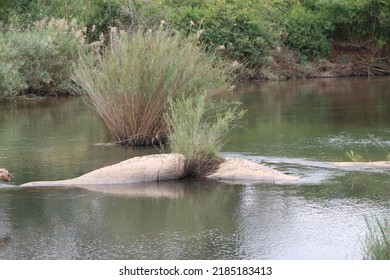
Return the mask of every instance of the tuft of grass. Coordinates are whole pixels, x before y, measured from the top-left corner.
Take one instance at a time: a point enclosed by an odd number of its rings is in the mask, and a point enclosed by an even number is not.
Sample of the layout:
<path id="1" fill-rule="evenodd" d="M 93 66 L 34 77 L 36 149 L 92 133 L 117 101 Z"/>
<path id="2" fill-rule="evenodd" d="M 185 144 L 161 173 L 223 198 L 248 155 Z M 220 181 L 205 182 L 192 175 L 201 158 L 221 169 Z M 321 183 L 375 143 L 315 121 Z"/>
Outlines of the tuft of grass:
<path id="1" fill-rule="evenodd" d="M 365 155 L 363 156 L 360 154 L 356 153 L 352 150 L 348 151 L 344 154 L 349 158 L 354 162 L 363 162 L 372 161 L 370 157 L 369 151 L 368 148 L 368 141 L 362 141 L 364 151 Z M 386 156 L 386 160 L 390 162 L 390 153 L 386 146 L 383 143 L 379 138 L 374 137 L 374 135 L 369 134 L 368 136 L 371 143 L 371 144 L 381 148 L 384 152 Z"/>
<path id="2" fill-rule="evenodd" d="M 364 159 L 361 155 L 356 153 L 352 150 L 346 152 L 346 156 L 350 158 L 353 162 L 363 162 L 364 160 Z"/>
<path id="3" fill-rule="evenodd" d="M 202 95 L 182 99 L 178 99 L 170 102 L 169 113 L 165 117 L 169 130 L 169 141 L 172 151 L 176 153 L 180 153 L 186 155 L 186 177 L 202 177 L 212 172 L 223 160 L 219 155 L 226 137 L 232 126 L 232 124 L 243 116 L 245 112 L 238 109 L 237 105 L 228 107 L 216 113 L 216 107 L 212 102 L 206 101 L 206 97 Z"/>
<path id="4" fill-rule="evenodd" d="M 160 29 L 154 32 L 150 30 L 146 32 L 139 30 L 131 34 L 121 32 L 110 34 L 111 44 L 102 55 L 94 56 L 90 54 L 84 55 L 77 64 L 74 73 L 74 79 L 87 94 L 92 105 L 104 120 L 113 137 L 114 141 L 128 145 L 147 145 L 163 143 L 167 140 L 167 128 L 163 117 L 169 105 L 168 100 L 206 94 L 211 94 L 228 87 L 229 80 L 222 63 L 218 62 L 214 55 L 206 54 L 203 50 L 196 46 L 191 38 L 186 38 L 178 33 L 171 34 Z"/>
<path id="5" fill-rule="evenodd" d="M 365 241 L 364 246 L 364 259 L 375 260 L 390 260 L 390 225 L 389 221 L 385 218 L 382 222 L 378 217 L 373 217 L 369 220 L 366 216 L 365 219 L 368 230 Z"/>

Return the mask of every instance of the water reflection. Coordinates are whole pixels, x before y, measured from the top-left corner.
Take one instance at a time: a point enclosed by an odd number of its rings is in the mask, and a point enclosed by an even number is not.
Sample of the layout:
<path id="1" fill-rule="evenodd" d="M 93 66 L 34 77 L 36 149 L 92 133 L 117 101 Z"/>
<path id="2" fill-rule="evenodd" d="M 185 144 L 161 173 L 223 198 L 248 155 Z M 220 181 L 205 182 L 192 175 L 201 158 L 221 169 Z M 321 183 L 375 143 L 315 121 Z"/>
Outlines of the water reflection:
<path id="1" fill-rule="evenodd" d="M 6 240 L 0 247 L 0 258 L 15 259 L 234 259 L 341 259 L 360 258 L 362 253 L 359 243 L 364 236 L 364 216 L 374 212 L 380 215 L 390 215 L 389 205 L 382 203 L 390 198 L 389 192 L 379 188 L 373 191 L 364 183 L 356 184 L 359 178 L 348 178 L 346 183 L 315 185 L 303 187 L 266 184 L 235 186 L 202 181 L 178 182 L 168 187 L 174 195 L 130 197 L 114 194 L 107 194 L 81 189 L 37 188 L 0 191 L 0 198 L 2 238 Z"/>
<path id="2" fill-rule="evenodd" d="M 184 195 L 184 190 L 181 183 L 180 185 L 177 181 L 167 181 L 163 182 L 148 182 L 142 183 L 107 185 L 108 184 L 100 185 L 93 185 L 79 186 L 81 188 L 100 193 L 119 196 L 126 197 L 140 197 L 163 198 L 177 198 Z"/>
<path id="3" fill-rule="evenodd" d="M 366 229 L 364 217 L 374 214 L 380 217 L 390 216 L 390 203 L 389 172 L 382 170 L 336 169 L 328 162 L 348 160 L 345 153 L 351 149 L 373 160 L 384 160 L 386 149 L 390 150 L 390 101 L 389 78 L 370 79 L 337 79 L 260 83 L 255 82 L 239 85 L 236 94 L 248 111 L 241 128 L 235 130 L 225 148 L 224 155 L 242 157 L 256 161 L 284 172 L 302 177 L 298 183 L 233 185 L 217 182 L 199 180 L 141 184 L 129 186 L 108 186 L 92 188 L 21 188 L 7 184 L 0 184 L 0 259 L 362 259 L 361 243 Z M 0 104 L 0 166 L 5 167 L 15 175 L 13 185 L 36 180 L 57 180 L 75 177 L 95 169 L 133 157 L 158 152 L 155 148 L 129 148 L 95 145 L 110 140 L 104 122 L 79 98 L 49 99 L 35 103 Z"/>
<path id="4" fill-rule="evenodd" d="M 306 81 L 299 80 L 295 81 L 262 83 L 258 82 L 245 83 L 237 87 L 236 97 L 243 102 L 243 107 L 248 108 L 248 112 L 242 123 L 243 129 L 237 128 L 233 134 L 231 140 L 226 148 L 227 151 L 246 152 L 266 156 L 278 156 L 308 158 L 326 161 L 340 161 L 347 160 L 345 153 L 351 149 L 369 154 L 371 160 L 385 160 L 385 149 L 390 150 L 390 131 L 388 123 L 390 116 L 390 84 L 389 77 L 371 79 L 326 79 Z M 375 146 L 369 143 L 375 141 Z"/>
<path id="5" fill-rule="evenodd" d="M 41 101 L 31 101 L 13 104 L 1 105 L 0 114 L 0 164 L 7 167 L 14 175 L 13 184 L 20 184 L 28 181 L 66 179 L 79 176 L 98 168 L 116 163 L 123 160 L 133 157 L 157 152 L 156 148 L 150 147 L 134 149 L 117 146 L 109 146 L 95 145 L 99 143 L 110 141 L 109 135 L 103 122 L 93 110 L 80 98 L 51 98 Z"/>
<path id="6" fill-rule="evenodd" d="M 6 247 L 0 250 L 0 257 L 13 258 L 88 258 L 97 259 L 116 258 L 131 259 L 146 258 L 150 259 L 181 258 L 222 258 L 229 255 L 235 256 L 235 239 L 224 238 L 235 234 L 235 221 L 232 217 L 238 202 L 235 196 L 240 194 L 240 190 L 223 185 L 194 181 L 185 184 L 177 183 L 174 187 L 181 196 L 171 197 L 139 197 L 130 199 L 124 196 L 110 195 L 78 189 L 54 189 L 50 188 L 34 189 L 24 189 L 17 192 L 2 191 L 0 202 L 3 213 L 12 223 L 8 225 L 8 230 L 11 234 L 12 239 Z"/>

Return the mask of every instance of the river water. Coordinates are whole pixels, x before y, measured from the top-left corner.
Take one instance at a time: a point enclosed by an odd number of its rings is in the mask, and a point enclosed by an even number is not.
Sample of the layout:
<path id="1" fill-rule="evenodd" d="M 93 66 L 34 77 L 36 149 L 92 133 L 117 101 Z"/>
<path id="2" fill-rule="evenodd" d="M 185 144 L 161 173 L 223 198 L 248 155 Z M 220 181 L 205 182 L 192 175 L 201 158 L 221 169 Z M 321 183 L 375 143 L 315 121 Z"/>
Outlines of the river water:
<path id="1" fill-rule="evenodd" d="M 247 184 L 237 185 L 199 180 L 141 184 L 120 187 L 106 193 L 74 188 L 20 188 L 16 186 L 29 181 L 63 179 L 75 177 L 95 169 L 130 158 L 160 152 L 154 147 L 132 148 L 104 145 L 110 138 L 103 122 L 82 98 L 61 98 L 0 104 L 0 166 L 8 169 L 15 176 L 11 184 L 0 183 L 0 259 L 363 259 L 362 247 L 367 229 L 365 217 L 390 217 L 390 171 L 383 169 L 336 169 L 327 162 L 350 160 L 346 154 L 351 150 L 368 161 L 386 160 L 390 147 L 390 77 L 371 78 L 305 80 L 281 82 L 248 82 L 237 85 L 234 96 L 242 102 L 247 114 L 231 134 L 223 150 L 223 156 L 249 159 L 302 178 L 296 182 L 275 184 Z"/>

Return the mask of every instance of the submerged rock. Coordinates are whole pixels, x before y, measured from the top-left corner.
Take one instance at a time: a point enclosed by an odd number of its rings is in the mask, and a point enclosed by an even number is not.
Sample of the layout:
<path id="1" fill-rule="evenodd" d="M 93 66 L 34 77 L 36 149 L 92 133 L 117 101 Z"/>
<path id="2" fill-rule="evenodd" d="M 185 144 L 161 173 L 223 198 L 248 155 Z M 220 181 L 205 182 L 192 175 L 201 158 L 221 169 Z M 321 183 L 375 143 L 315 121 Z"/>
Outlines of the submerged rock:
<path id="1" fill-rule="evenodd" d="M 295 180 L 299 179 L 299 177 L 288 175 L 273 169 L 251 161 L 243 159 L 233 158 L 229 158 L 219 165 L 218 169 L 213 173 L 207 176 L 207 178 L 212 179 L 238 183 L 243 182 L 264 182 L 287 181 Z"/>
<path id="2" fill-rule="evenodd" d="M 0 168 L 0 179 L 1 181 L 5 181 L 7 182 L 11 181 L 12 176 L 13 178 L 12 174 L 9 173 L 8 170 L 4 169 L 5 168 Z"/>
<path id="3" fill-rule="evenodd" d="M 336 167 L 345 168 L 351 167 L 364 168 L 390 168 L 390 161 L 376 161 L 372 162 L 335 162 L 329 163 Z"/>

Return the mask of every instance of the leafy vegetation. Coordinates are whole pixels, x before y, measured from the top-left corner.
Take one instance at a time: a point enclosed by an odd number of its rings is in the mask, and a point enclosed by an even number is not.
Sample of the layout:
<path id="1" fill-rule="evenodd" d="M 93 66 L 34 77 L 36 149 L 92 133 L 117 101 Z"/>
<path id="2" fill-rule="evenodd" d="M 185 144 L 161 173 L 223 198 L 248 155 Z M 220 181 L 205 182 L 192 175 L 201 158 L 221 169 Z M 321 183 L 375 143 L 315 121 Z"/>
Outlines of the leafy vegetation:
<path id="1" fill-rule="evenodd" d="M 212 55 L 217 54 L 221 60 L 226 60 L 240 65 L 241 71 L 255 77 L 272 78 L 311 76 L 320 75 L 322 69 L 337 68 L 337 65 L 324 63 L 323 59 L 330 59 L 335 42 L 353 45 L 354 49 L 369 49 L 365 54 L 354 59 L 350 55 L 346 56 L 349 63 L 357 64 L 356 69 L 352 69 L 348 72 L 341 69 L 344 62 L 340 62 L 340 74 L 347 75 L 374 74 L 390 74 L 390 2 L 385 0 L 337 0 L 333 1 L 321 0 L 253 0 L 249 1 L 229 0 L 151 0 L 147 1 L 135 0 L 38 0 L 34 1 L 22 0 L 3 0 L 0 4 L 0 14 L 2 35 L 0 56 L 1 98 L 11 98 L 21 93 L 38 92 L 43 88 L 42 94 L 52 93 L 53 85 L 61 84 L 65 76 L 62 74 L 57 77 L 49 75 L 50 71 L 39 71 L 42 75 L 33 74 L 41 80 L 40 86 L 32 87 L 21 69 L 21 62 L 25 68 L 37 68 L 37 61 L 41 59 L 62 61 L 62 65 L 69 65 L 69 61 L 74 59 L 77 47 L 73 46 L 69 35 L 60 37 L 54 36 L 59 46 L 53 49 L 56 44 L 51 44 L 52 30 L 37 30 L 33 24 L 46 18 L 63 19 L 68 24 L 77 21 L 80 26 L 84 26 L 84 38 L 87 45 L 102 41 L 105 45 L 109 44 L 109 30 L 114 27 L 128 31 L 155 29 L 162 25 L 166 29 L 180 32 L 186 36 L 197 38 L 196 43 Z M 70 88 L 61 86 L 56 92 L 65 92 Z M 54 62 L 49 68 L 54 69 L 61 63 Z M 49 90 L 41 85 L 48 81 L 50 85 Z M 59 56 L 49 55 L 58 51 Z M 322 61 L 317 66 L 315 61 Z M 315 64 L 307 66 L 311 61 Z"/>
<path id="2" fill-rule="evenodd" d="M 94 24 L 100 32 L 106 29 L 110 26 L 116 26 L 122 24 L 127 24 L 130 16 L 125 7 L 127 0 L 69 0 L 65 1 L 61 0 L 19 0 L 15 1 L 11 0 L 2 0 L 0 4 L 0 14 L 1 20 L 5 23 L 17 24 L 25 27 L 33 23 L 46 17 L 53 18 L 63 18 L 69 21 L 76 20 L 90 29 Z"/>
<path id="3" fill-rule="evenodd" d="M 261 64 L 265 57 L 272 54 L 281 43 L 278 33 L 280 31 L 277 25 L 273 24 L 269 16 L 265 16 L 264 10 L 259 8 L 259 3 L 248 1 L 191 1 L 192 5 L 184 6 L 179 4 L 175 5 L 174 1 L 166 1 L 171 3 L 175 8 L 175 13 L 171 16 L 171 20 L 175 28 L 183 30 L 188 34 L 193 33 L 198 34 L 199 42 L 207 46 L 209 51 L 214 51 L 219 50 L 221 55 L 232 60 L 237 60 L 246 64 L 251 67 Z M 268 6 L 264 5 L 267 9 L 270 10 Z"/>
<path id="4" fill-rule="evenodd" d="M 77 56 L 83 40 L 83 35 L 82 30 L 77 30 L 76 25 L 71 26 L 64 20 L 44 20 L 36 22 L 34 26 L 22 30 L 17 27 L 10 27 L 6 30 L 0 30 L 0 97 L 4 98 L 11 99 L 20 94 L 51 95 L 73 92 L 74 86 L 70 78 L 71 68 L 72 62 Z"/>
<path id="5" fill-rule="evenodd" d="M 284 39 L 284 43 L 291 49 L 297 52 L 302 60 L 315 60 L 328 57 L 331 50 L 331 40 L 332 22 L 326 19 L 322 13 L 315 13 L 298 2 L 297 4 L 291 7 L 288 14 L 285 22 L 287 34 Z"/>
<path id="6" fill-rule="evenodd" d="M 318 12 L 323 9 L 323 13 L 334 26 L 334 31 L 332 35 L 334 39 L 360 44 L 367 44 L 368 43 L 375 44 L 379 47 L 383 47 L 383 44 L 388 44 L 390 37 L 389 29 L 390 27 L 390 19 L 388 15 L 390 14 L 390 2 L 385 0 L 340 0 L 336 1 L 322 1 L 313 9 Z M 312 6 L 314 6 L 315 1 L 309 1 L 313 2 Z"/>
<path id="7" fill-rule="evenodd" d="M 212 103 L 206 104 L 206 97 L 203 95 L 198 95 L 193 97 L 181 98 L 171 101 L 168 113 L 165 116 L 169 131 L 169 141 L 173 152 L 182 154 L 186 156 L 186 177 L 201 177 L 213 171 L 218 164 L 223 162 L 219 155 L 225 140 L 226 136 L 232 127 L 232 124 L 243 116 L 244 111 L 238 110 L 237 106 L 230 106 L 221 112 L 216 112 L 216 108 Z"/>

